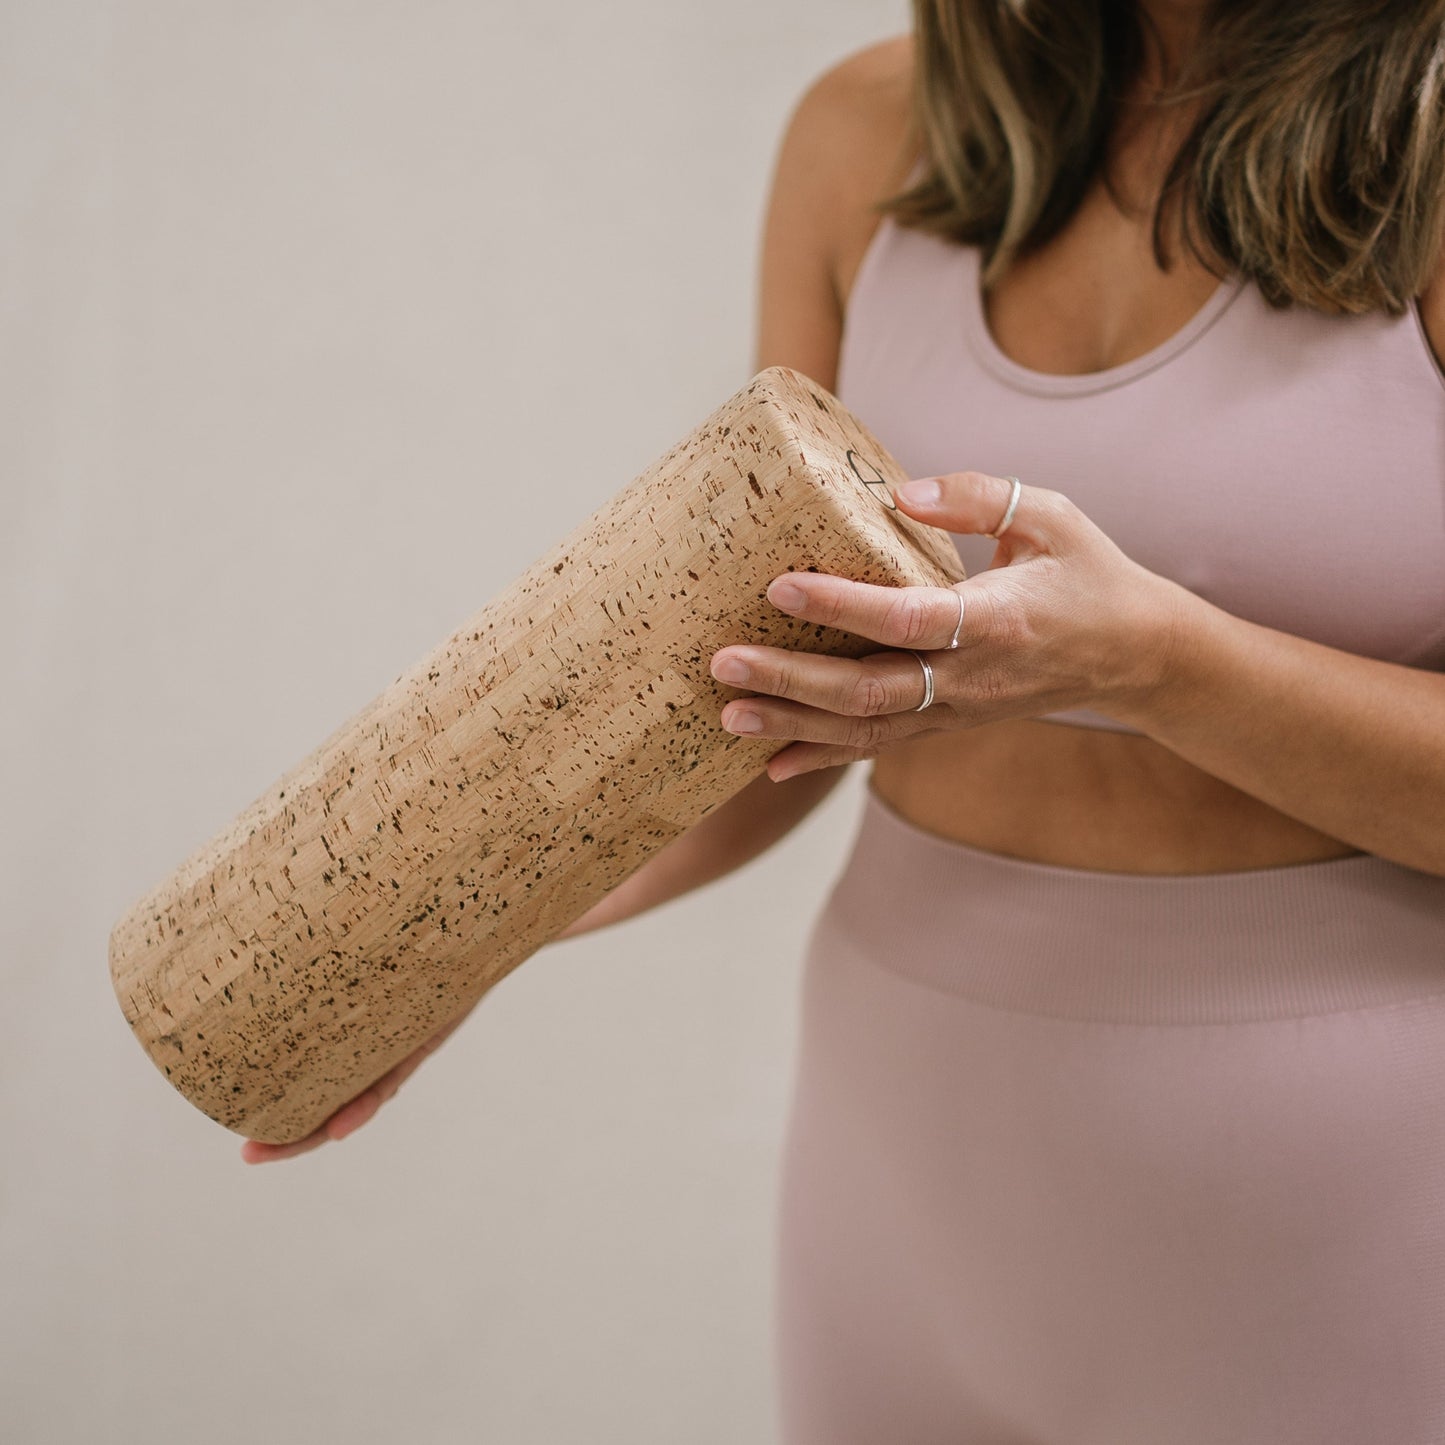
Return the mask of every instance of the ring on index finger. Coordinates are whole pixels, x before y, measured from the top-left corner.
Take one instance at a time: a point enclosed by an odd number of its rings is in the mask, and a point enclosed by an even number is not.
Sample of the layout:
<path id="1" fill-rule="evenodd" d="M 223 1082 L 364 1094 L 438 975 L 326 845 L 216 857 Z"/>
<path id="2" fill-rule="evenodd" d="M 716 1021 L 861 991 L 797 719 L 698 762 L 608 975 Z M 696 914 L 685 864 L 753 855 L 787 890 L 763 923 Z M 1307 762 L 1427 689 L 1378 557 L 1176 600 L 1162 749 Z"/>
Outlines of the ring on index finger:
<path id="1" fill-rule="evenodd" d="M 964 594 L 956 589 L 952 589 L 958 601 L 959 611 L 958 620 L 951 639 L 947 646 L 950 650 L 958 648 L 959 643 L 959 637 L 964 621 L 966 609 L 966 600 Z"/>
<path id="2" fill-rule="evenodd" d="M 923 701 L 912 711 L 923 711 L 933 704 L 935 696 L 935 689 L 933 669 L 921 650 L 910 649 L 922 667 L 925 689 Z M 959 616 L 951 639 L 947 646 L 948 650 L 956 649 L 966 610 L 966 600 L 963 593 L 951 588 L 957 598 L 959 606 Z"/>

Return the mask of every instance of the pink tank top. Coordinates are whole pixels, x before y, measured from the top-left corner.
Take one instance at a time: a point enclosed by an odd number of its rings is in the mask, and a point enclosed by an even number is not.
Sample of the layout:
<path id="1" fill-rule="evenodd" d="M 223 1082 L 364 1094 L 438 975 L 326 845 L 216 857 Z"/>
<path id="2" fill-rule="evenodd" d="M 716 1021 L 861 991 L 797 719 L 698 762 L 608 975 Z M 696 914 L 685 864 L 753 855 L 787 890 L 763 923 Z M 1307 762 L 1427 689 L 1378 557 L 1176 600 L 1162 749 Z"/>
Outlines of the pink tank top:
<path id="1" fill-rule="evenodd" d="M 1404 315 L 1329 316 L 1299 307 L 1277 311 L 1237 275 L 1226 280 L 1183 328 L 1147 354 L 1103 371 L 1069 376 L 1034 371 L 1011 360 L 991 339 L 979 290 L 980 250 L 899 225 L 885 215 L 866 251 L 849 298 L 841 343 L 837 392 L 912 477 L 975 469 L 1064 492 L 1132 558 L 1238 617 L 1360 655 L 1445 672 L 1445 374 L 1433 358 L 1415 302 Z M 952 534 L 969 575 L 986 569 L 996 544 L 987 537 Z M 1138 731 L 1098 712 L 1076 709 L 1041 715 L 1045 720 L 1131 732 Z"/>

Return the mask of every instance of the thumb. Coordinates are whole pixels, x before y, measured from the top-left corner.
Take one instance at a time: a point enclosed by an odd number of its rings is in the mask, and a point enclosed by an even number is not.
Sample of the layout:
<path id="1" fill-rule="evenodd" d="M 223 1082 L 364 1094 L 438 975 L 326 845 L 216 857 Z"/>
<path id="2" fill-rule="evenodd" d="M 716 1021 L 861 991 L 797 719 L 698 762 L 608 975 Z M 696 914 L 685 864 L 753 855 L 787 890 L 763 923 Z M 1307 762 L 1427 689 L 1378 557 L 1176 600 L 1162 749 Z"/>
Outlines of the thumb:
<path id="1" fill-rule="evenodd" d="M 909 515 L 954 533 L 992 535 L 1008 532 L 1011 540 L 1020 539 L 1040 543 L 1029 518 L 1040 510 L 1030 506 L 1030 494 L 1037 490 L 1020 484 L 1013 477 L 1001 478 L 974 470 L 906 481 L 893 489 L 892 495 Z"/>

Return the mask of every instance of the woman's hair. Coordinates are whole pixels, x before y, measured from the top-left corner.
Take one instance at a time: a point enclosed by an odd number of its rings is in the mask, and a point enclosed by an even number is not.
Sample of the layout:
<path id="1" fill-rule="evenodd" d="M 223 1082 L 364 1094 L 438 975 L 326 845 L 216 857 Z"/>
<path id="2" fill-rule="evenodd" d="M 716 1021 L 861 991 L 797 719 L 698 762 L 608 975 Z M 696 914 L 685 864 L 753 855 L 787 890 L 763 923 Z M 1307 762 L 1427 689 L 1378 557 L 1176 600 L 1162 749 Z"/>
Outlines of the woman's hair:
<path id="1" fill-rule="evenodd" d="M 1183 105 L 1194 115 L 1168 167 L 1153 214 L 1152 243 L 1157 264 L 1169 269 L 1163 238 L 1166 207 L 1178 218 L 1185 247 L 1214 275 L 1223 265 L 1253 280 L 1271 306 L 1304 305 L 1330 313 L 1401 312 L 1431 281 L 1445 237 L 1445 0 L 1211 0 L 1179 73 L 1159 93 L 1162 117 Z M 900 223 L 984 248 L 983 285 L 988 286 L 1013 258 L 1047 242 L 1073 213 L 1097 171 L 1116 199 L 1105 146 L 1141 69 L 1148 17 L 1134 0 L 912 0 L 915 59 L 911 120 L 927 166 L 918 182 L 877 204 Z"/>

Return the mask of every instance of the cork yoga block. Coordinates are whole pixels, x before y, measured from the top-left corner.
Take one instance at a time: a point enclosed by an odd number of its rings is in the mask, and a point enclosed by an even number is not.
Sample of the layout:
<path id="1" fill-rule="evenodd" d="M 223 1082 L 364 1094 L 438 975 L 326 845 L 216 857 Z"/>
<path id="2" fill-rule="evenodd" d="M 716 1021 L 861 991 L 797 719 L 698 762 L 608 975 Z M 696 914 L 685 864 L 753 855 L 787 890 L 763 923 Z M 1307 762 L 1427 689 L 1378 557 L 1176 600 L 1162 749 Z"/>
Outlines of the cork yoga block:
<path id="1" fill-rule="evenodd" d="M 824 389 L 792 369 L 773 367 L 757 376 L 264 792 L 115 923 L 108 950 L 112 982 L 127 1023 L 170 1083 L 207 1116 L 242 1135 L 275 1144 L 300 1139 L 450 1021 L 653 855 L 753 780 L 786 741 L 730 735 L 718 719 L 724 703 L 747 692 L 712 679 L 709 659 L 720 647 L 748 642 L 855 658 L 884 649 L 870 639 L 789 617 L 766 600 L 767 583 L 788 569 L 825 572 L 875 584 L 948 586 L 964 577 L 951 537 L 899 511 L 888 489 L 906 476 L 861 423 Z"/>

